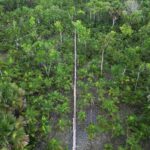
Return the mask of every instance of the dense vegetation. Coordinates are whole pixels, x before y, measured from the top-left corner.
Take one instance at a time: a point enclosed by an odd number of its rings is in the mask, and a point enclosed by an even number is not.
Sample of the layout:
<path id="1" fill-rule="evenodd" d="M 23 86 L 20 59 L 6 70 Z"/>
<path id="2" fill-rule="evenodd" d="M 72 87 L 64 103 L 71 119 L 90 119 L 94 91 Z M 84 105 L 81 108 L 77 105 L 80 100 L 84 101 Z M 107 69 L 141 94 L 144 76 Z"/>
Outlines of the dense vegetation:
<path id="1" fill-rule="evenodd" d="M 95 105 L 100 110 L 96 118 L 96 122 L 91 121 L 86 130 L 88 134 L 88 138 L 92 141 L 103 133 L 108 133 L 110 138 L 108 143 L 104 145 L 104 150 L 111 150 L 115 149 L 122 150 L 140 150 L 144 149 L 144 144 L 149 141 L 150 133 L 150 20 L 150 0 L 144 0 L 75 0 L 0 0 L 0 149 L 5 150 L 32 150 L 36 148 L 39 142 L 44 142 L 45 146 L 45 150 L 61 150 L 68 149 L 66 145 L 55 137 L 54 131 L 64 132 L 68 129 L 72 127 L 73 83 L 73 73 L 74 57 L 73 46 L 74 31 L 76 28 L 78 37 L 77 44 L 78 58 L 77 65 L 77 87 L 78 91 L 77 104 L 77 110 L 78 122 L 85 122 L 87 115 L 85 111 Z M 123 143 L 114 147 L 113 141 L 118 138 L 123 138 Z M 122 115 L 121 111 L 123 107 L 128 108 L 125 114 Z M 130 107 L 131 112 L 127 112 Z"/>

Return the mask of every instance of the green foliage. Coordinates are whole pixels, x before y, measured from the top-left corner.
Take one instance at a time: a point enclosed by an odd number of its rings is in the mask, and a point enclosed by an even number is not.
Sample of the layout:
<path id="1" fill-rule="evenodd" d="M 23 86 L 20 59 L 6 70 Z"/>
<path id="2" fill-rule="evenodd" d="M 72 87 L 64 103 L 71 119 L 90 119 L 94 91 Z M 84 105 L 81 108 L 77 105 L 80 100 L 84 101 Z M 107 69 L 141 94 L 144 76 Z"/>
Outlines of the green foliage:
<path id="1" fill-rule="evenodd" d="M 0 92 L 0 96 L 1 108 L 2 106 L 9 109 L 12 108 L 14 109 L 15 108 L 21 109 L 23 106 L 23 97 L 25 93 L 25 91 L 17 86 L 15 83 L 4 82 L 0 82 L 0 86 L 1 90 Z"/>
<path id="2" fill-rule="evenodd" d="M 26 145 L 27 145 L 29 141 L 29 137 L 25 133 L 24 127 L 23 120 L 22 118 L 17 119 L 9 112 L 6 113 L 8 114 L 4 114 L 4 112 L 0 112 L 0 128 L 1 132 L 0 137 L 0 148 L 5 148 L 3 147 L 7 148 L 12 147 L 14 149 L 19 150 L 19 149 L 23 150 Z"/>
<path id="3" fill-rule="evenodd" d="M 60 146 L 60 142 L 58 140 L 54 139 L 53 139 L 48 143 L 48 147 L 47 150 L 62 150 L 64 149 Z"/>
<path id="4" fill-rule="evenodd" d="M 63 28 L 60 21 L 56 21 L 54 25 L 55 25 L 56 29 L 60 32 L 64 29 Z"/>
<path id="5" fill-rule="evenodd" d="M 85 121 L 86 117 L 86 113 L 82 111 L 78 112 L 78 117 L 80 121 Z"/>
<path id="6" fill-rule="evenodd" d="M 44 143 L 46 149 L 51 150 L 62 150 L 66 147 L 65 142 L 57 139 L 56 132 L 65 133 L 72 125 L 72 112 L 73 64 L 74 55 L 73 50 L 73 37 L 75 30 L 77 33 L 77 98 L 77 121 L 82 124 L 89 122 L 85 129 L 90 140 L 94 140 L 103 133 L 109 135 L 109 144 L 104 145 L 104 149 L 110 150 L 115 149 L 114 143 L 118 143 L 117 138 L 124 139 L 124 144 L 118 144 L 118 150 L 139 150 L 144 149 L 144 142 L 149 139 L 150 133 L 150 97 L 150 80 L 149 76 L 150 72 L 150 21 L 149 23 L 150 15 L 149 10 L 150 2 L 146 0 L 141 1 L 131 0 L 124 1 L 120 0 L 95 0 L 85 1 L 81 0 L 76 3 L 72 0 L 5 0 L 0 0 L 0 85 L 0 149 L 25 150 L 36 149 L 39 144 Z"/>
<path id="7" fill-rule="evenodd" d="M 90 30 L 85 27 L 80 20 L 75 21 L 77 22 L 73 22 L 73 24 L 75 27 L 77 31 L 79 37 L 79 41 L 84 42 L 86 42 L 90 37 Z"/>
<path id="8" fill-rule="evenodd" d="M 104 149 L 105 150 L 113 150 L 113 146 L 110 144 L 105 144 Z"/>
<path id="9" fill-rule="evenodd" d="M 91 123 L 87 128 L 86 130 L 88 134 L 88 138 L 91 140 L 95 139 L 94 138 L 94 136 L 95 138 L 98 131 L 98 129 L 96 125 Z"/>
<path id="10" fill-rule="evenodd" d="M 100 1 L 96 0 L 92 0 L 88 3 L 88 7 L 90 7 L 90 8 L 93 13 L 102 12 L 106 12 L 110 10 L 111 4 L 107 1 Z"/>
<path id="11" fill-rule="evenodd" d="M 130 28 L 132 27 L 125 24 L 124 25 L 120 27 L 121 31 L 123 34 L 123 35 L 127 36 L 131 36 L 133 32 L 132 28 Z"/>
<path id="12" fill-rule="evenodd" d="M 133 135 L 127 139 L 127 143 L 129 146 L 131 150 L 138 149 L 136 150 L 141 150 L 142 149 L 140 145 L 139 146 L 139 141 L 138 140 L 140 139 L 137 138 Z"/>

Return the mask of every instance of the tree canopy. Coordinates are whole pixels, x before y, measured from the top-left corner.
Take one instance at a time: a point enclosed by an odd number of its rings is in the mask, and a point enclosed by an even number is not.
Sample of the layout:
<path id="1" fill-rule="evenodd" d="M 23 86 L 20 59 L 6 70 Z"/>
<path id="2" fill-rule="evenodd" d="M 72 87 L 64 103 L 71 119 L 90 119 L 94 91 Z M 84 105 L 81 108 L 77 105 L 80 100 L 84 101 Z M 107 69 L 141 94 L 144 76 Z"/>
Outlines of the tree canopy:
<path id="1" fill-rule="evenodd" d="M 145 144 L 148 143 L 150 135 L 150 35 L 150 0 L 144 0 L 68 0 L 0 0 L 0 100 L 0 149 L 5 150 L 32 150 L 37 148 L 40 142 L 45 144 L 43 150 L 64 150 L 69 149 L 67 143 L 56 136 L 56 132 L 68 132 L 72 127 L 73 97 L 73 80 L 74 56 L 73 45 L 74 31 L 76 28 L 77 34 L 77 121 L 81 124 L 86 121 L 88 117 L 87 110 L 96 107 L 98 111 L 94 122 L 91 116 L 90 122 L 84 129 L 88 135 L 89 141 L 93 141 L 102 134 L 109 134 L 108 142 L 104 144 L 103 150 L 146 150 Z M 119 139 L 124 139 L 118 144 L 114 144 Z"/>

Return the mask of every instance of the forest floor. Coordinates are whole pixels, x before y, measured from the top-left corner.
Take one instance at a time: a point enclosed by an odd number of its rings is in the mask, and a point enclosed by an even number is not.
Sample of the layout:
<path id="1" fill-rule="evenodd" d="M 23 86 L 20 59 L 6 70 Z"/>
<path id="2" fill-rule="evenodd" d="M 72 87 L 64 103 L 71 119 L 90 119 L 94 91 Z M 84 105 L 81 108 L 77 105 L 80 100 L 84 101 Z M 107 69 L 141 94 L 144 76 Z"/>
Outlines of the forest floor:
<path id="1" fill-rule="evenodd" d="M 102 112 L 96 107 L 98 106 L 93 106 L 85 111 L 87 116 L 85 122 L 81 123 L 78 122 L 77 125 L 77 150 L 103 150 L 106 143 L 110 142 L 111 136 L 111 135 L 106 133 L 102 133 L 95 138 L 91 142 L 88 138 L 88 136 L 85 130 L 87 126 L 91 123 L 91 117 L 92 119 L 92 123 L 96 123 L 96 116 Z M 68 149 L 71 150 L 72 148 L 72 130 L 70 127 L 70 129 L 64 132 L 60 132 L 54 131 L 55 133 L 54 137 L 57 139 L 59 139 L 64 145 L 68 145 Z M 124 118 L 135 111 L 134 108 L 129 108 L 129 107 L 125 105 L 121 105 L 120 108 L 120 115 L 122 119 Z M 118 145 L 126 143 L 125 142 L 125 137 L 119 137 L 111 140 L 111 141 L 116 148 L 117 150 Z M 44 150 L 45 145 L 42 141 L 37 147 L 36 150 Z M 148 143 L 144 145 L 145 149 L 146 150 L 150 150 L 148 149 L 150 145 Z"/>

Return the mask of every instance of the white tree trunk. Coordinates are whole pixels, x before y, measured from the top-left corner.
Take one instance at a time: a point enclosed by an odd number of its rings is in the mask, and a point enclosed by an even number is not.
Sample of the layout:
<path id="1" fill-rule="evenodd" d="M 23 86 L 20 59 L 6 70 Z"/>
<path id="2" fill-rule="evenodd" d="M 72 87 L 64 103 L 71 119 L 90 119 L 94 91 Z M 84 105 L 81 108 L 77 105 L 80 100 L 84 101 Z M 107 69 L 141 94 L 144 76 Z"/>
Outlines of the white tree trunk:
<path id="1" fill-rule="evenodd" d="M 140 76 L 140 70 L 137 75 L 137 77 L 135 85 L 135 91 L 137 88 L 138 83 Z"/>
<path id="2" fill-rule="evenodd" d="M 112 21 L 112 26 L 114 26 L 117 20 L 117 17 L 115 16 L 113 16 Z"/>
<path id="3" fill-rule="evenodd" d="M 60 33 L 60 41 L 62 45 L 63 40 L 63 36 L 61 30 Z"/>
<path id="4" fill-rule="evenodd" d="M 104 47 L 102 51 L 102 52 L 101 65 L 101 75 L 103 75 L 103 69 L 104 57 Z"/>
<path id="5" fill-rule="evenodd" d="M 76 30 L 75 28 L 74 39 L 74 100 L 73 115 L 73 145 L 72 150 L 76 150 L 76 97 L 77 93 L 76 92 L 77 78 L 77 35 Z"/>
<path id="6" fill-rule="evenodd" d="M 141 67 L 140 65 L 139 70 L 137 74 L 137 77 L 135 85 L 135 91 L 136 91 L 138 84 L 138 80 L 139 82 L 140 75 L 143 70 L 142 69 L 142 65 Z"/>
<path id="7" fill-rule="evenodd" d="M 126 72 L 126 67 L 125 67 L 122 74 L 124 76 Z"/>

